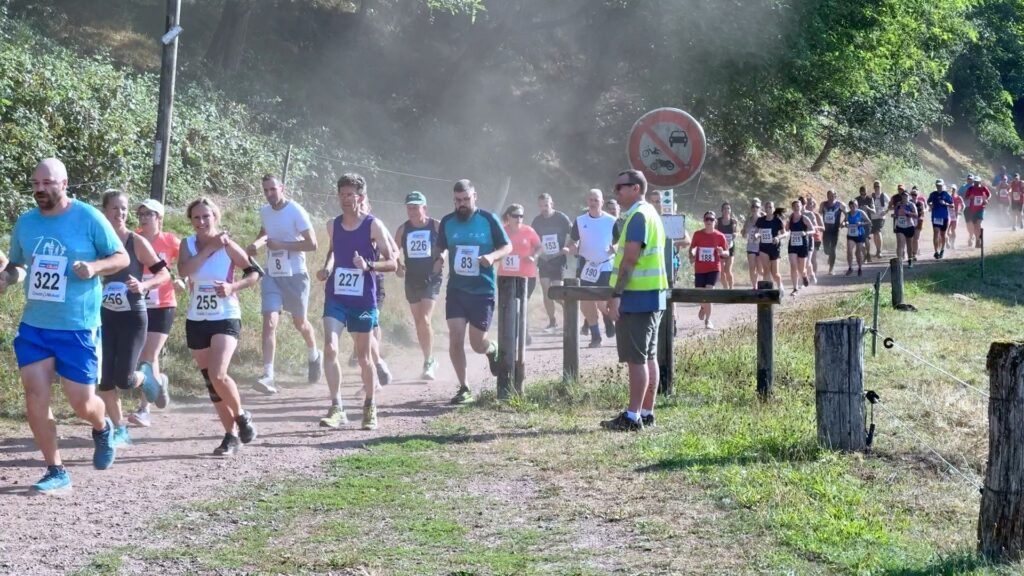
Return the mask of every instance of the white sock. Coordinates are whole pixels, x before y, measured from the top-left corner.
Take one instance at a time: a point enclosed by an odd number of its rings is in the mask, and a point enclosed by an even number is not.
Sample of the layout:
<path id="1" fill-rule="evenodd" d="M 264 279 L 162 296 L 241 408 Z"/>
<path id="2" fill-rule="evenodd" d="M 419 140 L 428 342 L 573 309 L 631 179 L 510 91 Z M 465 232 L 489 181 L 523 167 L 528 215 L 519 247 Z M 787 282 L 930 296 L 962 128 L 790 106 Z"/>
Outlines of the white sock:
<path id="1" fill-rule="evenodd" d="M 650 410 L 642 409 L 640 413 L 641 417 L 647 417 L 653 415 L 653 410 Z"/>
<path id="2" fill-rule="evenodd" d="M 317 348 L 314 344 L 314 346 L 308 348 L 308 361 L 312 362 L 313 361 L 317 360 L 319 353 Z"/>
<path id="3" fill-rule="evenodd" d="M 269 363 L 264 365 L 264 375 L 273 378 L 274 376 L 274 365 L 273 363 Z"/>
<path id="4" fill-rule="evenodd" d="M 635 422 L 640 420 L 640 416 L 637 412 L 626 411 L 626 415 L 631 421 Z"/>

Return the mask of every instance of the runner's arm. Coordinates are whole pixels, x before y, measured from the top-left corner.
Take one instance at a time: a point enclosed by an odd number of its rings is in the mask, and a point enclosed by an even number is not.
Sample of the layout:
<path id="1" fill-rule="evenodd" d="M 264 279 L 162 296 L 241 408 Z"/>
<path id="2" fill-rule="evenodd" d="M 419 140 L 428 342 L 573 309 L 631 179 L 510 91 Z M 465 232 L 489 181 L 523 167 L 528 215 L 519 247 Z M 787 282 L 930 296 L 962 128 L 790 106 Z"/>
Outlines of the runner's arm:
<path id="1" fill-rule="evenodd" d="M 163 262 L 157 254 L 150 243 L 142 236 L 136 235 L 134 247 L 137 259 L 151 272 L 154 267 L 161 263 L 163 264 L 150 280 L 144 281 L 140 279 L 135 279 L 139 292 L 143 292 L 159 286 L 171 280 L 170 272 L 166 262 Z"/>
<path id="2" fill-rule="evenodd" d="M 234 266 L 247 271 L 242 279 L 236 281 L 231 283 L 231 292 L 236 293 L 241 290 L 249 288 L 258 283 L 260 278 L 260 273 L 253 269 L 248 254 L 236 243 L 232 240 L 228 239 L 224 247 Z"/>
<path id="3" fill-rule="evenodd" d="M 371 231 L 371 239 L 374 240 L 379 248 L 379 257 L 378 261 L 372 264 L 372 270 L 376 272 L 394 272 L 397 268 L 394 243 L 389 234 L 386 228 L 379 219 L 374 219 Z"/>
<path id="4" fill-rule="evenodd" d="M 284 250 L 296 252 L 315 252 L 318 247 L 317 241 L 313 229 L 310 228 L 301 232 L 302 240 L 298 241 L 278 241 L 265 239 L 266 246 L 271 250 Z"/>
<path id="5" fill-rule="evenodd" d="M 250 256 L 256 256 L 259 250 L 265 246 L 268 242 L 267 233 L 264 227 L 261 228 L 256 238 L 246 249 L 247 254 Z"/>
<path id="6" fill-rule="evenodd" d="M 333 247 L 333 227 L 331 222 L 327 223 L 328 247 L 324 265 L 317 273 L 318 280 L 325 281 L 328 277 L 334 264 Z"/>
<path id="7" fill-rule="evenodd" d="M 129 265 L 130 261 L 129 256 L 123 248 L 110 255 L 90 263 L 82 263 L 90 268 L 93 277 L 98 276 L 107 276 L 115 273 L 125 268 Z"/>
<path id="8" fill-rule="evenodd" d="M 187 247 L 179 251 L 178 268 L 178 272 L 179 276 L 187 278 L 192 276 L 210 257 L 214 253 L 221 248 L 226 246 L 225 238 L 226 232 L 221 233 L 220 241 L 210 243 L 196 254 L 191 254 Z"/>

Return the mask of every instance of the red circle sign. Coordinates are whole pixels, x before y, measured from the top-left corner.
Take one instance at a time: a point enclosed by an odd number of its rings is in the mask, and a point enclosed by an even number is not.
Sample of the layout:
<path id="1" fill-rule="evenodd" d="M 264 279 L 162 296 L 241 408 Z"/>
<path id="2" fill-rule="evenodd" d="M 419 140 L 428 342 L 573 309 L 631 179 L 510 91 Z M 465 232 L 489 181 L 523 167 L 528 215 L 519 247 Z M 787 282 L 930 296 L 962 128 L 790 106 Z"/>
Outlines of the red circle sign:
<path id="1" fill-rule="evenodd" d="M 699 171 L 705 159 L 706 151 L 706 139 L 702 126 L 687 112 L 674 108 L 659 108 L 644 115 L 635 123 L 630 133 L 627 150 L 628 159 L 632 167 L 643 172 L 650 184 L 659 187 L 679 186 L 691 180 Z"/>

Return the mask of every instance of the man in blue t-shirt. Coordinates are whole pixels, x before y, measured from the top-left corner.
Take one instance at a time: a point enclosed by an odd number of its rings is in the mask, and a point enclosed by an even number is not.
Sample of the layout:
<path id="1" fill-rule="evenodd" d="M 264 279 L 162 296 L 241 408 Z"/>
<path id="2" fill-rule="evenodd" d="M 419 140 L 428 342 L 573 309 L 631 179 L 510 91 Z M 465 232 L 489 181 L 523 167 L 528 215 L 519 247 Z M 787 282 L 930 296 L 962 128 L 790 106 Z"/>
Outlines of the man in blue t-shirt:
<path id="1" fill-rule="evenodd" d="M 116 457 L 111 443 L 113 428 L 105 413 L 104 403 L 95 393 L 98 376 L 100 334 L 101 278 L 129 266 L 129 258 L 120 240 L 107 220 L 95 208 L 67 197 L 67 170 L 59 160 L 51 158 L 41 161 L 33 173 L 31 182 L 37 207 L 18 218 L 11 236 L 10 262 L 0 274 L 0 294 L 29 273 L 25 286 L 26 305 L 13 345 L 26 395 L 26 414 L 36 442 L 43 454 L 48 471 L 32 488 L 41 493 L 58 493 L 71 489 L 70 476 L 64 468 L 58 449 L 55 424 L 50 415 L 51 385 L 59 375 L 70 405 L 78 416 L 92 424 L 95 449 L 92 463 L 98 469 L 108 469 Z"/>
<path id="2" fill-rule="evenodd" d="M 434 248 L 434 274 L 441 274 L 443 264 L 442 253 L 448 252 L 449 276 L 446 297 L 446 312 L 450 339 L 449 354 L 461 386 L 452 401 L 453 405 L 473 401 L 472 393 L 466 383 L 466 370 L 465 339 L 468 324 L 470 345 L 475 353 L 486 354 L 491 372 L 496 376 L 498 355 L 496 344 L 486 338 L 495 307 L 496 287 L 495 263 L 512 251 L 512 245 L 496 216 L 477 207 L 477 196 L 472 183 L 465 179 L 454 183 L 455 211 L 445 216 L 439 224 L 437 244 Z"/>
<path id="3" fill-rule="evenodd" d="M 935 181 L 936 189 L 929 195 L 928 202 L 931 213 L 933 228 L 934 259 L 943 259 L 946 243 L 946 234 L 950 221 L 949 208 L 953 206 L 953 198 L 946 190 L 943 179 L 939 179 Z"/>

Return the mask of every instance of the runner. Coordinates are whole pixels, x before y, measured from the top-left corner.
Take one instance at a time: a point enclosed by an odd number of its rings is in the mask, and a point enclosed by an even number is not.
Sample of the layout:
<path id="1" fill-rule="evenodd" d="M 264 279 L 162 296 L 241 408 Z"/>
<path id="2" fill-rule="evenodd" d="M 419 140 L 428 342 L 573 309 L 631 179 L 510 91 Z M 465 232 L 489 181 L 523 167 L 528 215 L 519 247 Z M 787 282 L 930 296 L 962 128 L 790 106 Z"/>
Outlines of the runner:
<path id="1" fill-rule="evenodd" d="M 965 220 L 968 226 L 969 234 L 968 247 L 972 246 L 980 249 L 983 237 L 982 227 L 985 215 L 985 210 L 991 197 L 991 193 L 980 178 L 975 178 L 971 187 L 966 191 L 965 200 Z"/>
<path id="2" fill-rule="evenodd" d="M 1019 173 L 1015 173 L 1011 185 L 1011 192 L 1010 215 L 1012 231 L 1016 231 L 1019 227 L 1024 228 L 1024 181 L 1022 181 Z"/>
<path id="3" fill-rule="evenodd" d="M 910 200 L 914 203 L 918 216 L 916 220 L 915 232 L 910 244 L 911 261 L 916 262 L 920 253 L 920 239 L 926 218 L 927 202 L 923 194 L 919 192 L 918 188 L 915 184 L 911 189 Z"/>
<path id="4" fill-rule="evenodd" d="M 608 301 L 609 314 L 617 324 L 617 349 L 620 362 L 628 364 L 629 402 L 627 409 L 611 420 L 601 422 L 601 426 L 609 430 L 638 431 L 655 426 L 654 405 L 659 378 L 656 350 L 658 327 L 666 306 L 666 291 L 669 286 L 664 257 L 666 238 L 661 219 L 654 207 L 642 200 L 647 184 L 642 172 L 635 170 L 627 170 L 620 173 L 616 181 L 615 192 L 620 203 L 626 211 L 626 221 L 623 233 L 624 241 L 620 242 L 615 254 L 612 273 L 609 282 L 612 287 L 612 298 Z"/>
<path id="5" fill-rule="evenodd" d="M 724 268 L 726 259 L 729 255 L 731 244 L 729 237 L 720 230 L 721 219 L 717 219 L 714 211 L 708 211 L 703 215 L 704 228 L 694 232 L 689 249 L 689 257 L 694 266 L 695 289 L 714 289 Z M 709 303 L 701 303 L 699 309 L 698 318 L 704 321 L 706 330 L 714 328 L 711 318 L 713 306 Z M 723 208 L 728 206 L 727 202 Z"/>
<path id="6" fill-rule="evenodd" d="M 881 182 L 877 180 L 873 182 L 873 189 L 871 197 L 871 211 L 867 211 L 871 219 L 871 235 L 874 243 L 876 259 L 881 259 L 881 253 L 883 245 L 882 236 L 888 205 L 889 207 L 890 199 L 881 189 Z M 867 247 L 866 262 L 872 261 L 870 246 Z M 863 210 L 865 207 L 858 197 L 858 202 Z"/>
<path id="7" fill-rule="evenodd" d="M 101 314 L 102 333 L 101 338 L 102 347 L 101 378 L 97 390 L 105 405 L 107 414 L 115 427 L 112 443 L 117 448 L 131 443 L 126 421 L 123 412 L 118 390 L 141 389 L 147 401 L 156 402 L 162 398 L 165 406 L 167 393 L 162 381 L 154 377 L 151 370 L 144 372 L 137 370 L 148 327 L 146 292 L 170 281 L 167 263 L 158 256 L 147 240 L 129 230 L 126 223 L 129 210 L 128 197 L 119 190 L 107 190 L 102 197 L 103 213 L 113 228 L 129 257 L 128 267 L 105 277 Z M 149 279 L 140 281 L 147 271 L 153 276 Z"/>
<path id="8" fill-rule="evenodd" d="M 784 217 L 786 212 L 785 208 L 775 209 L 773 202 L 769 201 L 765 203 L 764 215 L 757 219 L 755 226 L 758 232 L 759 248 L 758 260 L 760 277 L 773 282 L 780 292 L 784 292 L 784 287 L 779 270 L 780 247 L 786 238 Z"/>
<path id="9" fill-rule="evenodd" d="M 996 188 L 998 201 L 998 208 L 999 220 L 1006 219 L 1010 221 L 1011 227 L 1013 223 L 1013 219 L 1010 215 L 1011 207 L 1011 185 L 1009 177 L 1005 172 L 1005 166 L 1004 173 L 999 176 L 997 180 L 993 180 L 993 183 Z"/>
<path id="10" fill-rule="evenodd" d="M 847 228 L 847 255 L 848 269 L 845 276 L 852 276 L 854 259 L 856 259 L 858 276 L 862 276 L 862 266 L 865 259 L 865 252 L 871 249 L 867 246 L 868 236 L 869 216 L 858 204 L 856 200 L 851 200 L 848 205 L 849 211 L 844 213 L 845 218 L 842 226 Z"/>
<path id="11" fill-rule="evenodd" d="M 440 293 L 443 276 L 433 272 L 432 248 L 437 242 L 439 222 L 427 216 L 427 204 L 425 196 L 416 190 L 408 194 L 405 201 L 408 220 L 397 229 L 395 237 L 399 255 L 404 257 L 398 259 L 397 276 L 404 279 L 405 293 L 414 321 L 418 340 L 424 358 L 421 378 L 430 381 L 435 380 L 438 363 L 433 354 L 433 330 L 431 322 L 435 303 Z"/>
<path id="12" fill-rule="evenodd" d="M 810 238 L 813 233 L 814 225 L 803 209 L 803 203 L 799 200 L 794 200 L 791 204 L 792 212 L 786 222 L 786 229 L 789 233 L 788 254 L 791 281 L 793 286 L 792 295 L 796 295 L 802 287 L 809 286 L 806 263 L 810 250 Z"/>
<path id="13" fill-rule="evenodd" d="M 950 223 L 950 209 L 953 205 L 953 199 L 945 188 L 945 183 L 941 178 L 935 181 L 936 190 L 929 195 L 928 202 L 930 209 L 933 228 L 933 235 L 934 259 L 943 259 L 945 251 L 947 234 Z"/>
<path id="14" fill-rule="evenodd" d="M 26 414 L 36 444 L 42 452 L 47 468 L 43 477 L 31 489 L 42 494 L 57 494 L 68 491 L 73 485 L 60 457 L 55 421 L 50 412 L 51 386 L 60 376 L 64 393 L 77 416 L 91 424 L 94 445 L 93 466 L 101 470 L 109 468 L 115 460 L 112 421 L 106 417 L 104 403 L 94 392 L 99 378 L 100 315 L 102 295 L 100 278 L 126 268 L 129 257 L 110 224 L 95 208 L 67 196 L 67 171 L 60 159 L 48 158 L 38 164 L 30 178 L 37 208 L 20 215 L 11 234 L 9 261 L 0 275 L 0 294 L 25 278 L 24 269 L 28 269 L 28 280 L 25 284 L 26 303 L 13 345 L 25 394 Z"/>
<path id="15" fill-rule="evenodd" d="M 958 194 L 952 194 L 952 208 L 949 212 L 950 219 L 947 234 L 947 247 L 951 250 L 956 250 L 956 233 L 958 229 L 958 223 L 963 212 L 964 208 L 964 199 Z"/>
<path id="16" fill-rule="evenodd" d="M 897 257 L 902 261 L 906 261 L 909 267 L 913 267 L 912 239 L 916 233 L 918 214 L 915 203 L 911 201 L 909 195 L 902 184 L 898 188 L 898 192 L 892 199 L 892 215 L 897 242 Z"/>
<path id="17" fill-rule="evenodd" d="M 537 285 L 538 266 L 543 266 L 543 261 L 538 262 L 544 248 L 541 238 L 533 228 L 523 223 L 525 216 L 525 208 L 520 204 L 511 204 L 504 212 L 502 218 L 504 231 L 509 238 L 512 246 L 512 252 L 504 257 L 499 264 L 498 275 L 505 277 L 518 277 L 527 279 L 527 292 L 525 296 L 527 305 Z M 524 337 L 526 346 L 533 344 L 527 327 Z"/>
<path id="18" fill-rule="evenodd" d="M 236 382 L 229 376 L 228 371 L 241 334 L 241 310 L 237 292 L 255 286 L 263 272 L 251 263 L 246 251 L 220 229 L 221 213 L 215 203 L 206 198 L 200 198 L 189 204 L 186 214 L 196 233 L 185 239 L 185 249 L 179 253 L 178 271 L 180 275 L 189 278 L 189 306 L 185 328 L 187 345 L 203 377 L 210 397 L 225 433 L 220 445 L 212 451 L 216 455 L 230 456 L 236 454 L 243 444 L 248 444 L 257 437 L 257 431 L 251 413 L 243 408 Z M 234 281 L 236 268 L 243 269 L 243 277 Z"/>
<path id="19" fill-rule="evenodd" d="M 373 337 L 370 346 L 371 358 L 376 371 L 378 382 L 377 387 L 388 385 L 392 380 L 392 375 L 387 364 L 384 360 L 381 348 L 383 339 L 382 329 L 379 323 L 372 330 Z M 376 302 L 378 311 L 382 309 L 386 298 L 386 293 L 383 273 L 377 273 Z M 372 213 L 368 198 L 364 197 L 359 209 L 362 215 L 367 215 Z M 349 367 L 359 367 L 353 339 L 353 349 L 349 361 Z M 389 233 L 386 240 L 389 244 L 392 254 L 398 254 L 398 248 Z M 377 222 L 383 226 L 383 221 L 377 218 Z"/>
<path id="20" fill-rule="evenodd" d="M 798 199 L 801 203 L 804 215 L 813 225 L 811 230 L 806 237 L 809 238 L 808 243 L 808 256 L 805 263 L 805 278 L 809 278 L 812 283 L 817 284 L 817 255 L 821 248 L 823 224 L 821 219 L 817 212 L 817 205 L 816 201 L 812 195 L 808 195 L 805 201 L 802 197 Z"/>
<path id="21" fill-rule="evenodd" d="M 550 334 L 558 333 L 555 302 L 548 297 L 548 288 L 552 285 L 561 286 L 567 261 L 564 250 L 572 224 L 569 218 L 564 213 L 555 210 L 551 194 L 543 193 L 538 198 L 539 215 L 533 219 L 532 228 L 541 238 L 543 245 L 543 250 L 539 257 L 538 267 L 544 307 L 548 317 L 548 324 L 544 332 Z"/>
<path id="22" fill-rule="evenodd" d="M 600 287 L 607 286 L 612 270 L 612 257 L 614 256 L 620 233 L 619 223 L 614 217 L 601 211 L 603 192 L 598 189 L 591 189 L 587 196 L 588 211 L 576 218 L 570 232 L 570 241 L 566 249 L 566 254 L 576 255 L 578 262 L 576 273 L 581 286 Z M 605 304 L 592 301 L 580 301 L 580 307 L 591 337 L 589 347 L 598 348 L 603 344 L 598 322 L 600 314 L 603 318 L 609 338 L 616 334 L 613 324 L 608 331 L 610 320 Z"/>
<path id="23" fill-rule="evenodd" d="M 465 179 L 455 183 L 453 190 L 455 211 L 442 218 L 434 254 L 434 273 L 440 275 L 444 261 L 440 255 L 448 251 L 449 277 L 446 296 L 446 316 L 449 332 L 449 353 L 460 387 L 450 403 L 461 404 L 474 400 L 466 379 L 467 362 L 465 348 L 467 325 L 470 345 L 474 353 L 486 355 L 492 375 L 498 376 L 498 345 L 487 338 L 495 306 L 496 289 L 495 264 L 513 251 L 510 241 L 495 216 L 477 207 L 477 194 L 472 183 Z"/>
<path id="24" fill-rule="evenodd" d="M 329 248 L 324 266 L 317 274 L 318 279 L 325 282 L 324 326 L 326 374 L 332 403 L 326 416 L 319 421 L 321 426 L 335 428 L 347 423 L 341 396 L 341 373 L 338 361 L 338 338 L 343 328 L 352 335 L 363 384 L 364 401 L 361 426 L 365 431 L 377 428 L 377 407 L 375 401 L 375 368 L 371 349 L 374 339 L 373 330 L 379 323 L 378 296 L 380 273 L 396 271 L 397 265 L 388 233 L 382 222 L 366 210 L 366 181 L 360 174 L 346 173 L 339 178 L 337 188 L 342 214 L 328 223 Z"/>
<path id="25" fill-rule="evenodd" d="M 620 219 L 620 206 L 615 198 L 610 198 L 605 201 L 603 208 L 604 212 L 614 217 L 618 222 Z"/>
<path id="26" fill-rule="evenodd" d="M 267 204 L 260 208 L 261 228 L 256 238 L 245 250 L 249 256 L 256 257 L 260 249 L 267 247 L 266 277 L 261 280 L 262 344 L 263 374 L 253 385 L 253 389 L 266 395 L 276 394 L 275 377 L 276 336 L 279 318 L 283 311 L 290 313 L 293 326 L 301 335 L 307 346 L 307 381 L 312 384 L 320 380 L 322 373 L 322 359 L 316 345 L 314 329 L 308 318 L 310 278 L 307 270 L 305 252 L 316 252 L 317 242 L 309 215 L 303 207 L 287 196 L 282 182 L 274 174 L 265 174 L 261 182 Z"/>
<path id="27" fill-rule="evenodd" d="M 742 228 L 742 233 L 746 241 L 746 252 L 748 272 L 752 288 L 756 288 L 760 276 L 758 259 L 759 251 L 759 232 L 757 226 L 757 222 L 764 214 L 761 210 L 761 201 L 757 198 L 753 198 L 751 204 L 750 213 Z"/>
<path id="28" fill-rule="evenodd" d="M 733 217 L 730 203 L 724 202 L 721 207 L 722 212 L 722 216 L 717 220 L 715 229 L 723 234 L 727 240 L 728 248 L 728 252 L 722 257 L 721 266 L 721 277 L 723 288 L 731 290 L 734 286 L 734 282 L 732 268 L 734 260 L 735 250 L 735 240 L 738 230 L 742 225 L 742 222 L 738 221 Z M 691 244 L 691 254 L 692 252 L 692 242 Z"/>
<path id="29" fill-rule="evenodd" d="M 160 383 L 160 393 L 154 403 L 159 408 L 165 408 L 169 400 L 169 385 L 167 376 L 161 370 L 160 355 L 169 335 L 174 319 L 177 305 L 176 292 L 186 292 L 186 285 L 180 278 L 166 282 L 147 292 L 145 297 L 147 312 L 147 332 L 140 358 L 140 370 Z M 178 261 L 180 241 L 174 234 L 163 231 L 164 205 L 155 199 L 146 199 L 137 206 L 136 211 L 140 226 L 135 232 L 150 243 L 159 258 L 167 264 L 169 274 Z M 144 393 L 140 393 L 138 410 L 128 415 L 128 420 L 131 424 L 142 427 L 149 427 L 151 423 L 149 403 Z M 144 271 L 142 279 L 145 283 L 153 278 L 152 272 Z"/>
<path id="30" fill-rule="evenodd" d="M 842 202 L 837 201 L 835 189 L 829 189 L 826 194 L 827 199 L 819 207 L 819 211 L 822 221 L 823 228 L 822 235 L 822 243 L 824 251 L 828 259 L 828 274 L 833 276 L 837 253 L 837 248 L 841 223 L 846 210 Z"/>

